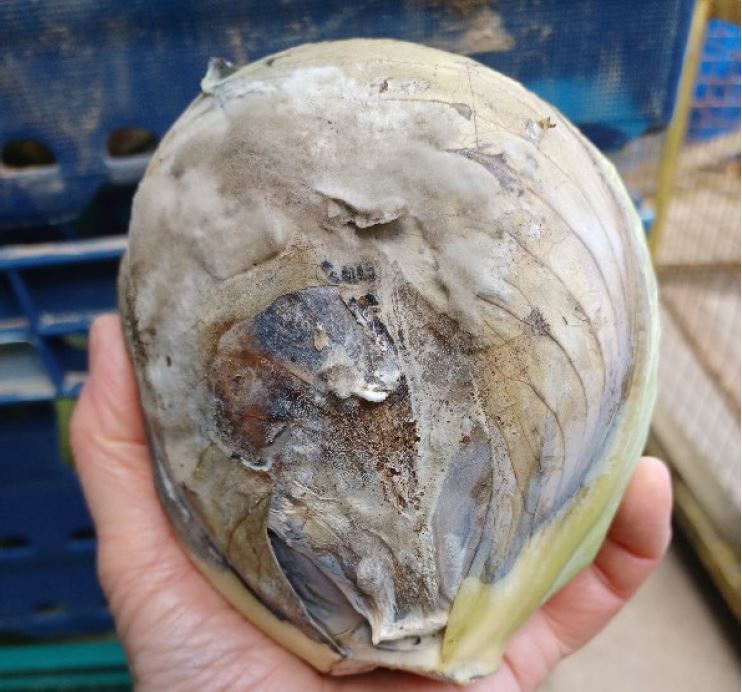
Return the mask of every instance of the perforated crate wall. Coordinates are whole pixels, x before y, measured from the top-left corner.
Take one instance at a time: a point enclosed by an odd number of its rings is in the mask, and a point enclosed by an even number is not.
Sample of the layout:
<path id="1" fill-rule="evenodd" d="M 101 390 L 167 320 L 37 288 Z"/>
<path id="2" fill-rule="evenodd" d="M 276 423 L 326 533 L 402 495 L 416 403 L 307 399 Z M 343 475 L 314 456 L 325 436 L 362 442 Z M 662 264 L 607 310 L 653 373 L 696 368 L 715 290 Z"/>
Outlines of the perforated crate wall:
<path id="1" fill-rule="evenodd" d="M 738 131 L 740 122 L 740 27 L 718 19 L 712 19 L 708 22 L 705 41 L 699 64 L 687 136 L 690 141 L 709 140 L 726 133 Z"/>

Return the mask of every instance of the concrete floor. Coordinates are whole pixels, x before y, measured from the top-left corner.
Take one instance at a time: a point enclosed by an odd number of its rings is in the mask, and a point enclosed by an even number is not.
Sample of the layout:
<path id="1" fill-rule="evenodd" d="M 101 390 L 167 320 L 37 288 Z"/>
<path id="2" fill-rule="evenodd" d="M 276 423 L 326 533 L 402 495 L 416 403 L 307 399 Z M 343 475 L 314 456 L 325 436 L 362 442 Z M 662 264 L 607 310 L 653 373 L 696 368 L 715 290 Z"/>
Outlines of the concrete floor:
<path id="1" fill-rule="evenodd" d="M 689 548 L 677 541 L 671 548 L 666 559 L 633 600 L 605 630 L 586 647 L 561 663 L 547 683 L 539 689 L 543 692 L 739 692 L 740 685 L 739 627 L 723 606 L 694 560 Z"/>

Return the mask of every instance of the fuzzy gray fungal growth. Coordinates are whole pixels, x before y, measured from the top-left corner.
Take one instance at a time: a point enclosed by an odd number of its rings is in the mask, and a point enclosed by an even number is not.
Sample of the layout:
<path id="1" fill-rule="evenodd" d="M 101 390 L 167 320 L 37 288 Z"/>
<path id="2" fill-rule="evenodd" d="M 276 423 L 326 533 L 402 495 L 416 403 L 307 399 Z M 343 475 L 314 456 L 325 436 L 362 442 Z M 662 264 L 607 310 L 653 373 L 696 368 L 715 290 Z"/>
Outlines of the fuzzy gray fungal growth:
<path id="1" fill-rule="evenodd" d="M 136 366 L 162 501 L 195 562 L 230 601 L 276 640 L 324 671 L 343 675 L 384 665 L 464 682 L 495 670 L 508 638 L 533 609 L 594 557 L 645 439 L 654 395 L 657 337 L 655 286 L 638 219 L 612 167 L 557 111 L 514 82 L 472 60 L 412 44 L 361 40 L 299 47 L 237 70 L 225 63 L 214 63 L 197 98 L 162 141 L 135 198 L 129 248 L 120 273 L 120 301 L 130 350 Z"/>

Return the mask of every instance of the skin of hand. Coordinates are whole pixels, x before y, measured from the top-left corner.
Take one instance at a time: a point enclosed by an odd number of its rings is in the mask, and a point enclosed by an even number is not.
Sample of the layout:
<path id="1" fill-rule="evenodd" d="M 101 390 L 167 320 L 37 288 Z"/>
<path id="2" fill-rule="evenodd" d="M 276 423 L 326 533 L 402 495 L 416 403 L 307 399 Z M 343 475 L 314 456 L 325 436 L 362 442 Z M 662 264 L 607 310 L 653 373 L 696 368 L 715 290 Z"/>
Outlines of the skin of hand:
<path id="1" fill-rule="evenodd" d="M 391 671 L 379 671 L 343 679 L 324 676 L 268 638 L 228 604 L 207 582 L 182 550 L 156 496 L 134 372 L 126 351 L 118 317 L 102 316 L 92 326 L 89 339 L 90 375 L 77 404 L 71 427 L 71 440 L 79 476 L 98 534 L 98 574 L 126 654 L 138 690 L 301 690 L 305 692 L 340 690 L 367 691 L 386 690 L 438 692 L 463 689 L 458 686 Z M 520 692 L 536 689 L 560 660 L 589 641 L 614 617 L 661 560 L 671 539 L 671 485 L 669 472 L 661 460 L 645 457 L 640 461 L 606 539 L 595 561 L 533 614 L 512 639 L 498 672 L 467 687 L 472 692 Z"/>

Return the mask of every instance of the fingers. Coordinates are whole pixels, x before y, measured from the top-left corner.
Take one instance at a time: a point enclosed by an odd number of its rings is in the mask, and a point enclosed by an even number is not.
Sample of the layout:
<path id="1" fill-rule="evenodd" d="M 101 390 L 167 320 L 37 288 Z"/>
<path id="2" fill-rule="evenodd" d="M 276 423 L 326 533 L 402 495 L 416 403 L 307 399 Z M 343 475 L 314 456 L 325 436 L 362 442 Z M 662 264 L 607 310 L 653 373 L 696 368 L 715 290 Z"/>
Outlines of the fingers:
<path id="1" fill-rule="evenodd" d="M 547 602 L 540 610 L 533 614 L 508 645 L 501 670 L 493 679 L 499 681 L 500 677 L 515 679 L 521 690 L 534 690 L 559 660 L 592 639 L 610 620 L 648 576 L 663 556 L 671 538 L 670 521 L 672 498 L 669 472 L 660 460 L 644 457 L 639 462 L 603 545 L 594 562 Z"/>
<path id="2" fill-rule="evenodd" d="M 671 540 L 671 527 L 672 491 L 669 471 L 663 462 L 655 458 L 647 457 L 642 459 L 632 479 L 603 546 L 594 563 L 595 570 L 599 572 L 607 587 L 625 601 L 637 590 L 664 555 Z"/>
<path id="3" fill-rule="evenodd" d="M 106 315 L 96 320 L 91 328 L 89 340 L 90 374 L 76 407 L 71 426 L 71 443 L 82 486 L 101 541 L 124 530 L 148 536 L 163 523 L 163 516 L 156 499 L 133 369 L 126 351 L 119 321 L 116 316 Z"/>
<path id="4" fill-rule="evenodd" d="M 670 474 L 664 463 L 656 459 L 647 457 L 640 460 L 603 545 L 593 564 L 581 573 L 547 603 L 542 609 L 561 645 L 565 655 L 581 646 L 598 633 L 647 578 L 662 558 L 670 542 L 672 497 Z"/>

